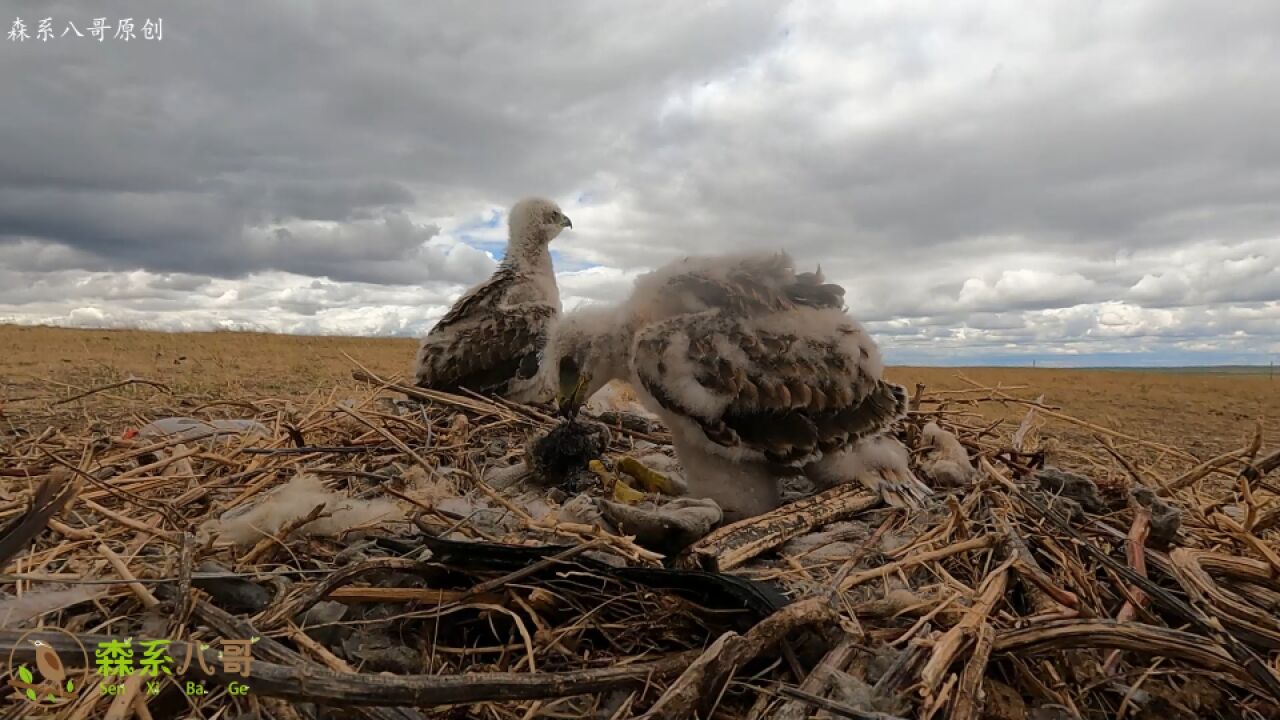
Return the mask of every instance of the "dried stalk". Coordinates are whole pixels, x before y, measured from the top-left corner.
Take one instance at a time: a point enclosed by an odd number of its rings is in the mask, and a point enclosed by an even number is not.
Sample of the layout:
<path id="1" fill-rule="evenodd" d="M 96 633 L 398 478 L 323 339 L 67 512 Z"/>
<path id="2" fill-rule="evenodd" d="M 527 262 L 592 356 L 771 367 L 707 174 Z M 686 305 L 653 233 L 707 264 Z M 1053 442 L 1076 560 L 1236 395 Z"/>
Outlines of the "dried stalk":
<path id="1" fill-rule="evenodd" d="M 656 720 L 683 720 L 698 711 L 701 717 L 706 717 L 713 700 L 719 696 L 720 689 L 736 669 L 804 626 L 834 621 L 836 614 L 833 608 L 823 599 L 814 598 L 789 605 L 760 623 L 743 637 L 731 632 L 723 634 L 705 651 L 697 657 L 642 718 Z"/>
<path id="2" fill-rule="evenodd" d="M 688 548 L 677 562 L 679 566 L 725 572 L 818 527 L 854 516 L 878 504 L 880 498 L 868 492 L 859 485 L 851 484 L 836 487 L 811 497 L 790 503 L 763 515 L 745 519 L 720 528 Z"/>

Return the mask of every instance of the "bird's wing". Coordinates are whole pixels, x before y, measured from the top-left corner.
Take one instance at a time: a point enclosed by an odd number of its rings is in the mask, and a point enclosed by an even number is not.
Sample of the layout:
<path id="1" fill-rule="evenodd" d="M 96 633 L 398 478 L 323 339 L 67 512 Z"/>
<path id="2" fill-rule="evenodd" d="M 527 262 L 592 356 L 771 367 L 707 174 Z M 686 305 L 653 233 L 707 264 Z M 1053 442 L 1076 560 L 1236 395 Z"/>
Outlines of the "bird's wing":
<path id="1" fill-rule="evenodd" d="M 431 334 L 440 333 L 469 318 L 486 307 L 493 308 L 499 303 L 506 288 L 518 279 L 513 269 L 501 265 L 486 281 L 474 287 L 462 295 L 430 331 Z"/>
<path id="2" fill-rule="evenodd" d="M 647 326 L 637 334 L 632 355 L 632 370 L 642 386 L 663 408 L 698 423 L 708 442 L 729 449 L 741 449 L 778 464 L 801 465 L 884 429 L 906 411 L 906 389 L 881 380 L 878 350 L 862 328 L 837 309 L 802 309 L 758 318 L 735 316 L 717 309 L 671 318 Z"/>
<path id="3" fill-rule="evenodd" d="M 557 312 L 555 307 L 542 303 L 505 304 L 509 290 L 521 280 L 512 268 L 502 266 L 487 280 L 465 293 L 436 324 L 420 345 L 415 372 L 418 386 L 450 392 L 465 388 L 479 393 L 505 395 L 510 392 L 515 381 L 533 378 L 537 374 L 548 339 L 549 327 Z"/>
<path id="4" fill-rule="evenodd" d="M 66 672 L 56 651 L 51 646 L 43 645 L 36 648 L 36 664 L 45 680 L 59 684 L 66 678 Z"/>
<path id="5" fill-rule="evenodd" d="M 716 308 L 735 315 L 786 311 L 800 307 L 843 308 L 844 287 L 825 281 L 820 271 L 797 273 L 788 254 L 780 252 L 717 257 L 691 257 L 673 262 L 637 280 L 637 289 L 634 302 L 646 305 L 651 314 L 662 317 Z"/>
<path id="6" fill-rule="evenodd" d="M 531 379 L 537 375 L 548 338 L 550 325 L 556 314 L 555 308 L 547 304 L 529 303 L 478 314 L 467 323 L 456 325 L 449 334 L 429 337 L 420 350 L 417 371 L 417 381 L 420 386 L 450 392 L 464 388 L 483 394 L 507 395 L 517 381 Z"/>

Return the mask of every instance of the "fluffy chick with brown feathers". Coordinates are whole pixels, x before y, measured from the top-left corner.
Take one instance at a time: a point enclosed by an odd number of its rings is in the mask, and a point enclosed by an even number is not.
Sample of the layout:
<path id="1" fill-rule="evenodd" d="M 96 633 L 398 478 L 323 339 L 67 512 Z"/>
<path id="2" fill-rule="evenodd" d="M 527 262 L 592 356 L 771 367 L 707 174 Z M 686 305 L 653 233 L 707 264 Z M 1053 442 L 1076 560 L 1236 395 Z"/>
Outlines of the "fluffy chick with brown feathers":
<path id="1" fill-rule="evenodd" d="M 821 272 L 797 273 L 787 253 L 684 258 L 637 279 L 632 296 L 619 307 L 582 309 L 564 317 L 556 332 L 561 409 L 577 407 L 611 379 L 629 381 L 644 404 L 668 425 L 691 495 L 716 500 L 730 521 L 762 513 L 779 506 L 781 476 L 802 472 L 826 484 L 857 441 L 880 433 L 906 412 L 906 390 L 882 379 L 883 364 L 876 344 L 844 308 L 844 288 L 824 281 Z"/>
<path id="2" fill-rule="evenodd" d="M 543 360 L 551 330 L 560 313 L 561 305 L 548 245 L 566 228 L 572 228 L 572 222 L 553 201 L 530 197 L 517 203 L 510 212 L 508 248 L 500 265 L 489 279 L 465 293 L 422 341 L 416 357 L 415 372 L 417 386 L 449 392 L 466 389 L 483 394 L 498 395 L 517 402 L 536 402 L 550 399 L 555 383 Z"/>

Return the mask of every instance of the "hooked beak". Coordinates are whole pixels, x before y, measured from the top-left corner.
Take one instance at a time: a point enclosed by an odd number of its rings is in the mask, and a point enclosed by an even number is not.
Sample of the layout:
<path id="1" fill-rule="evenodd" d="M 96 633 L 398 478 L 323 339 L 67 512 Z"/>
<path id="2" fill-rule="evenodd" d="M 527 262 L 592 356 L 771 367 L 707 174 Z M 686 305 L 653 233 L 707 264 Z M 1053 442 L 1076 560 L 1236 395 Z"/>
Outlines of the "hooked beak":
<path id="1" fill-rule="evenodd" d="M 562 226 L 566 228 L 572 229 L 573 227 L 572 221 L 567 216 L 563 216 Z"/>
<path id="2" fill-rule="evenodd" d="M 556 403 L 559 414 L 563 417 L 573 417 L 585 402 L 585 394 L 591 377 L 585 373 L 578 376 L 576 382 L 562 383 L 557 393 Z"/>

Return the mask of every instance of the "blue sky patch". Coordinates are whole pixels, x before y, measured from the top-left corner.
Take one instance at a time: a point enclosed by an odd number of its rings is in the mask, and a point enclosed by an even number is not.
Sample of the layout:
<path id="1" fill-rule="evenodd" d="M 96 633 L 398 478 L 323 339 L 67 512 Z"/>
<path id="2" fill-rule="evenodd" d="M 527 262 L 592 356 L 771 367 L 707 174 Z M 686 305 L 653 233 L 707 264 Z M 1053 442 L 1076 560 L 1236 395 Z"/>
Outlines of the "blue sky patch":
<path id="1" fill-rule="evenodd" d="M 506 241 L 498 241 L 480 238 L 473 235 L 463 233 L 459 235 L 459 240 L 470 247 L 490 253 L 496 260 L 500 261 L 505 255 Z"/>

